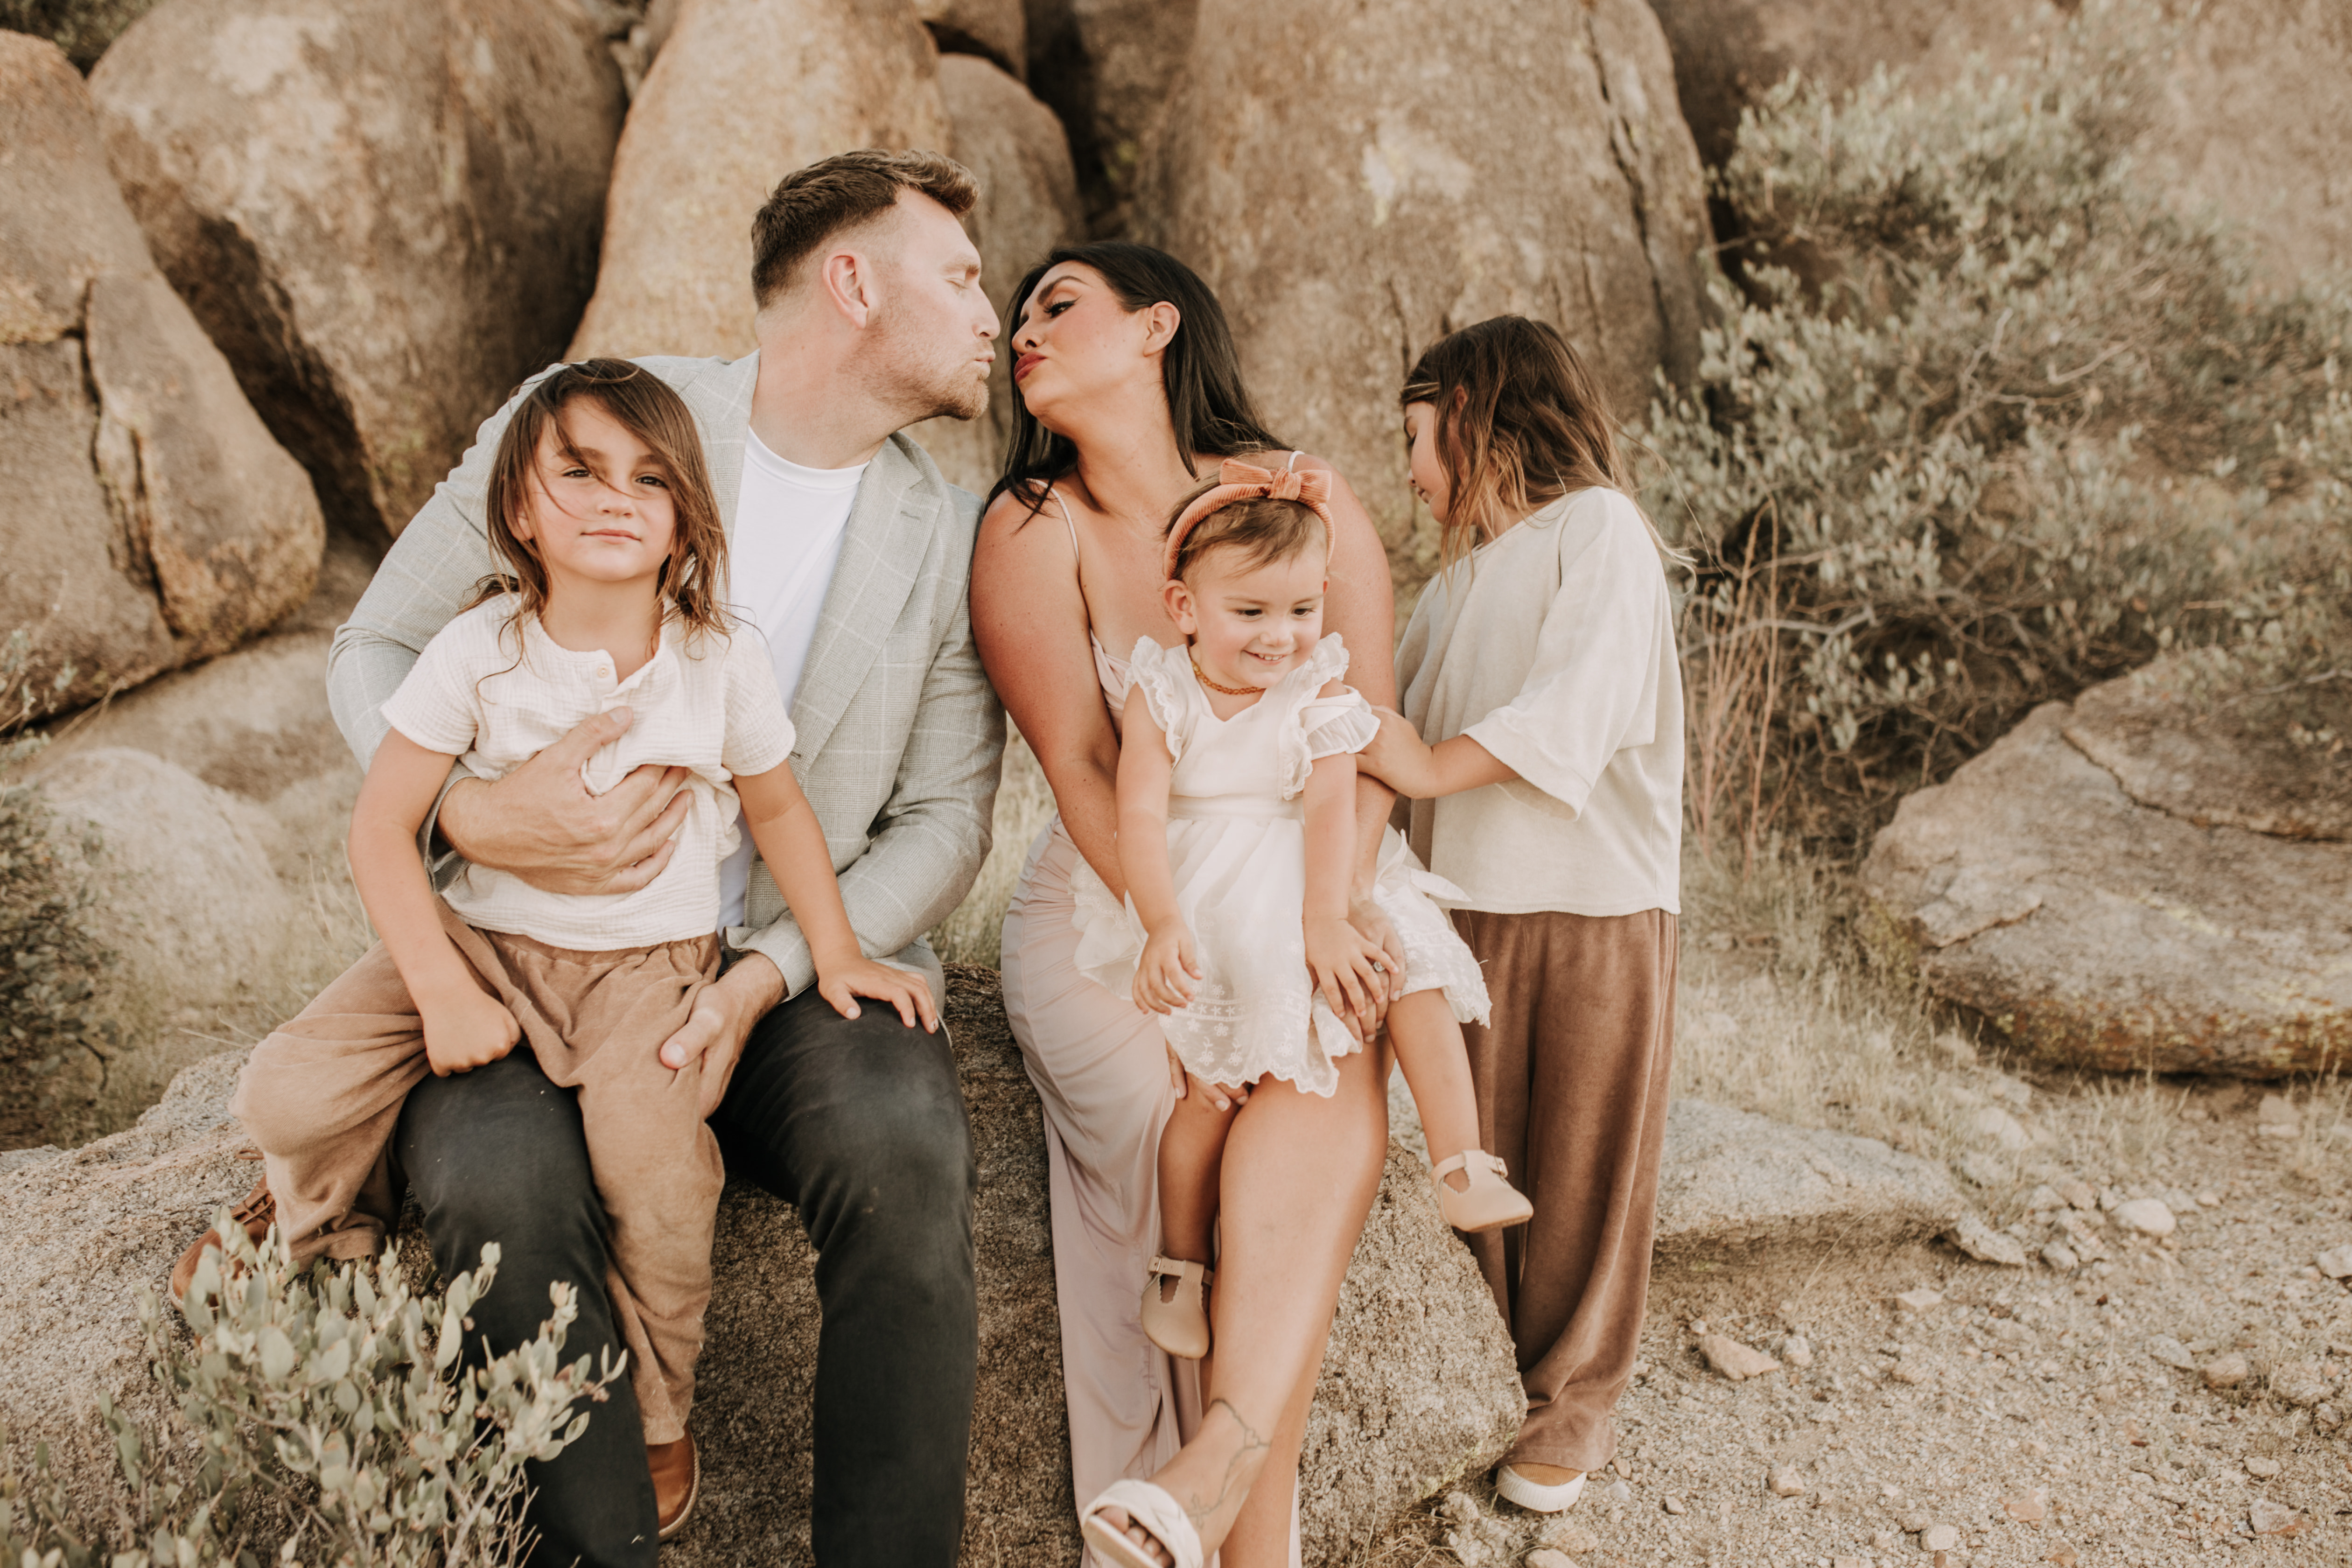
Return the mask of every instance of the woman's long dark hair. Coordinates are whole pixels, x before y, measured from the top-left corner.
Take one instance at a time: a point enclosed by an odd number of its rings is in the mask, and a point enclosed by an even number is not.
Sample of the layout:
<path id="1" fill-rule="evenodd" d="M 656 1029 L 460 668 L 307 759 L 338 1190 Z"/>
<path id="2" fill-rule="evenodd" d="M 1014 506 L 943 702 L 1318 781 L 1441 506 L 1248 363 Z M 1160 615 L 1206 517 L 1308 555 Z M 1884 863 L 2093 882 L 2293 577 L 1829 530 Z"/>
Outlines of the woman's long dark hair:
<path id="1" fill-rule="evenodd" d="M 1012 331 L 1017 331 L 1021 312 L 1047 272 L 1066 262 L 1086 266 L 1099 274 L 1123 309 L 1131 313 L 1164 301 L 1176 307 L 1182 320 L 1162 357 L 1163 386 L 1179 449 L 1191 460 L 1287 449 L 1287 445 L 1266 430 L 1244 385 L 1229 324 L 1213 291 L 1184 263 L 1155 247 L 1127 241 L 1099 241 L 1058 248 L 1024 278 L 1011 298 Z M 1012 433 L 1001 474 L 987 500 L 1012 490 L 1028 501 L 1032 515 L 1043 505 L 1045 486 L 1076 466 L 1076 443 L 1048 430 L 1031 415 L 1016 389 L 1012 399 Z"/>

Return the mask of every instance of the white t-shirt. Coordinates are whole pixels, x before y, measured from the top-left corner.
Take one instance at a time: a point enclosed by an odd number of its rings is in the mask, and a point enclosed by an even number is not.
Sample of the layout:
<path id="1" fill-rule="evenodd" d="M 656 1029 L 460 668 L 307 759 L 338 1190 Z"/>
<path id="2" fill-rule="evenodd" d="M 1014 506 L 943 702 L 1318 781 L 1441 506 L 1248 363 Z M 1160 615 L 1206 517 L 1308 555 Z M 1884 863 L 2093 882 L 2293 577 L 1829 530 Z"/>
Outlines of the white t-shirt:
<path id="1" fill-rule="evenodd" d="M 577 895 L 546 892 L 507 872 L 468 864 L 443 892 L 458 917 L 480 929 L 527 936 L 560 948 L 601 952 L 708 936 L 719 927 L 720 864 L 741 838 L 733 774 L 765 773 L 787 758 L 795 740 L 764 644 L 757 631 L 740 626 L 732 637 L 687 637 L 676 622 L 667 625 L 655 657 L 624 680 L 606 652 L 574 652 L 555 643 L 534 618 L 517 627 L 510 600 L 494 599 L 454 618 L 431 639 L 382 712 L 389 726 L 429 751 L 462 758 L 469 773 L 498 780 L 593 715 L 626 703 L 635 715 L 628 731 L 582 764 L 583 783 L 600 795 L 640 764 L 687 767 L 691 804 L 672 859 L 650 884 L 630 894 Z"/>
<path id="2" fill-rule="evenodd" d="M 1595 487 L 1549 504 L 1428 584 L 1401 642 L 1396 662 L 1402 713 L 1432 745 L 1466 733 L 1520 777 L 1410 805 L 1410 841 L 1431 870 L 1468 891 L 1461 907 L 1498 913 L 1552 911 L 1607 917 L 1656 910 L 1677 911 L 1685 720 L 1671 598 L 1657 549 L 1633 502 L 1615 490 Z"/>
<path id="3" fill-rule="evenodd" d="M 787 706 L 793 701 L 840 556 L 845 526 L 866 465 L 831 469 L 809 468 L 782 458 L 748 430 L 736 522 L 730 543 L 729 600 L 731 612 L 763 636 L 772 658 L 775 684 Z M 755 847 L 746 834 L 720 869 L 720 931 L 741 924 Z"/>

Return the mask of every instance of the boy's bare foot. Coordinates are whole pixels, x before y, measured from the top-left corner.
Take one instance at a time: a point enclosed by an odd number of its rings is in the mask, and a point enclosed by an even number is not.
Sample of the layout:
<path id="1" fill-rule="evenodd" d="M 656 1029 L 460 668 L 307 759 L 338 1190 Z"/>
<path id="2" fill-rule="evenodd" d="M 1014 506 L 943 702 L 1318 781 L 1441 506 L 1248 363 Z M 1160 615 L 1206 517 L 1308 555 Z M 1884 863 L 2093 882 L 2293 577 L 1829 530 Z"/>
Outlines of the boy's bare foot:
<path id="1" fill-rule="evenodd" d="M 683 1528 L 698 1499 L 699 1478 L 698 1454 L 690 1433 L 679 1440 L 666 1444 L 647 1445 L 647 1459 L 656 1492 L 659 1539 L 669 1540 Z"/>

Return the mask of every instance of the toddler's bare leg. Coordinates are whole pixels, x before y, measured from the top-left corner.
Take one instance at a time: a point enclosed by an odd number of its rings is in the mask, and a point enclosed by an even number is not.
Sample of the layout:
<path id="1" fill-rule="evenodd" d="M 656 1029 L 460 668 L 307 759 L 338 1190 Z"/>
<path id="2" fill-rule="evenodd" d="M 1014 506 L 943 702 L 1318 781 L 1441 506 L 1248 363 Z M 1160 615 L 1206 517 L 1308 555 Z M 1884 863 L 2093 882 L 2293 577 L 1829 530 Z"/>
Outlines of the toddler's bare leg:
<path id="1" fill-rule="evenodd" d="M 1181 1261 L 1209 1262 L 1220 1198 L 1220 1176 L 1225 1143 L 1234 1120 L 1233 1089 L 1215 1089 L 1188 1072 L 1186 1096 L 1177 1102 L 1161 1134 L 1158 1160 L 1164 1256 Z M 1227 1110 L 1218 1110 L 1214 1100 L 1221 1094 L 1229 1101 Z"/>
<path id="2" fill-rule="evenodd" d="M 1441 989 L 1414 992 L 1391 1005 L 1387 1021 L 1390 1037 L 1421 1118 L 1430 1160 L 1433 1165 L 1468 1149 L 1482 1147 L 1475 1090 L 1464 1036 Z M 1467 1189 L 1466 1173 L 1456 1170 L 1445 1179 L 1456 1190 Z"/>

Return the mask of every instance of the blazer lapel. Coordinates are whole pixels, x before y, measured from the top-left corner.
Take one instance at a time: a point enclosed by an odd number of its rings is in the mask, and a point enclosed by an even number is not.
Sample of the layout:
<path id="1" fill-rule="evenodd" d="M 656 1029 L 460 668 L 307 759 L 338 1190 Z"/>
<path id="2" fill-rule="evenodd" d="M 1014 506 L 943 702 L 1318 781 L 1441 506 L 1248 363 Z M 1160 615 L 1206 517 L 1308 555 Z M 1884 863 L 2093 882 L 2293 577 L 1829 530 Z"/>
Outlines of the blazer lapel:
<path id="1" fill-rule="evenodd" d="M 926 563 L 943 495 L 901 447 L 895 435 L 877 452 L 864 475 L 845 528 L 842 551 L 792 708 L 800 756 L 812 759 L 823 749 L 876 662 Z"/>
<path id="2" fill-rule="evenodd" d="M 758 353 L 719 366 L 713 374 L 698 379 L 683 395 L 700 428 L 710 482 L 724 531 L 732 540 L 740 500 L 744 451 L 753 390 L 758 380 Z"/>

